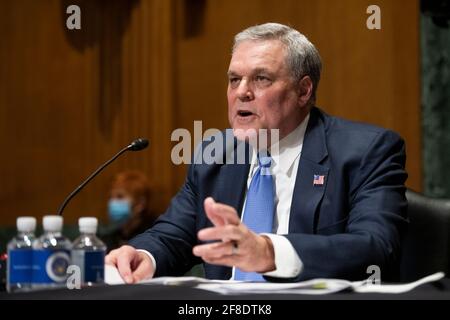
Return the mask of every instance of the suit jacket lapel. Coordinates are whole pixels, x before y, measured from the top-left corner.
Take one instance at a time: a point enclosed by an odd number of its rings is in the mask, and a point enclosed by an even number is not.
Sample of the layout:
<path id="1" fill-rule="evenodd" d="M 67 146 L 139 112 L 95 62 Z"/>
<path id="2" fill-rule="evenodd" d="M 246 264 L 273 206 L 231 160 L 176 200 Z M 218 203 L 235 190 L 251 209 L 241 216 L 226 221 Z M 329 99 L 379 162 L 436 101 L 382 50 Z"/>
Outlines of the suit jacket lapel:
<path id="1" fill-rule="evenodd" d="M 289 226 L 289 232 L 304 233 L 310 234 L 315 232 L 317 221 L 315 221 L 317 208 L 324 194 L 326 186 L 329 168 L 327 166 L 320 164 L 328 155 L 326 145 L 325 128 L 318 109 L 312 108 L 309 123 L 306 131 L 293 194 L 291 206 Z M 319 182 L 314 185 L 314 176 L 323 176 L 324 180 L 323 183 Z"/>
<path id="2" fill-rule="evenodd" d="M 237 210 L 239 217 L 241 214 L 246 192 L 248 175 L 250 167 L 251 157 L 251 147 L 246 143 L 233 139 L 233 145 L 227 145 L 227 149 L 224 160 L 226 164 L 220 167 L 220 174 L 223 178 L 219 192 L 220 202 L 227 204 L 233 207 Z M 232 150 L 234 150 L 233 155 L 228 152 Z M 244 151 L 244 155 L 237 153 Z M 232 161 L 232 165 L 228 163 Z"/>
<path id="3" fill-rule="evenodd" d="M 223 197 L 220 202 L 227 204 L 233 207 L 237 210 L 238 215 L 241 216 L 242 208 L 246 192 L 248 174 L 250 166 L 249 164 L 238 164 L 234 165 L 228 165 L 222 166 L 221 171 L 224 178 L 223 182 L 221 185 L 221 192 L 219 192 L 220 197 Z"/>

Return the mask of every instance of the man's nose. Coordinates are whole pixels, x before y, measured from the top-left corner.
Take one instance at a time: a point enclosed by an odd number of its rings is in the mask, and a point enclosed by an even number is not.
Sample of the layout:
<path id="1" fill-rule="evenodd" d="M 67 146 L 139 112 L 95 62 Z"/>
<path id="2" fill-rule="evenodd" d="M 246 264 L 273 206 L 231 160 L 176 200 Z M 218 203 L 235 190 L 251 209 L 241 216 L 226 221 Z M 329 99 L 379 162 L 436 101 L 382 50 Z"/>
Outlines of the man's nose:
<path id="1" fill-rule="evenodd" d="M 242 101 L 250 101 L 254 99 L 254 95 L 251 87 L 248 80 L 246 79 L 242 79 L 239 84 L 239 85 L 237 89 L 237 94 L 238 98 Z"/>

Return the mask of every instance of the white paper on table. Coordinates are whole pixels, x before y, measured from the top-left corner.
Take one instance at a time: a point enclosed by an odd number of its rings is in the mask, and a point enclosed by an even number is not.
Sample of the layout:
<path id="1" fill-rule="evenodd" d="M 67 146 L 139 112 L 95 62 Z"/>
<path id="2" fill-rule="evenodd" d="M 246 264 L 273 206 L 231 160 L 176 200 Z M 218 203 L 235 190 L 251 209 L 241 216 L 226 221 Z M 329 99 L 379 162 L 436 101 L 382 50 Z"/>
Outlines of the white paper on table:
<path id="1" fill-rule="evenodd" d="M 150 284 L 173 285 L 188 285 L 196 288 L 224 294 L 260 293 L 288 293 L 321 294 L 330 293 L 340 291 L 351 286 L 351 282 L 343 280 L 323 279 L 317 279 L 303 282 L 291 283 L 254 283 L 238 281 L 222 280 L 210 280 L 198 277 L 159 277 L 157 278 L 144 280 L 139 282 L 139 284 Z M 125 284 L 116 267 L 109 265 L 105 265 L 105 283 L 112 285 Z M 326 281 L 326 288 L 323 286 Z"/>
<path id="2" fill-rule="evenodd" d="M 437 272 L 437 273 L 427 276 L 414 282 L 403 284 L 364 284 L 359 286 L 355 286 L 354 289 L 355 292 L 364 293 L 372 292 L 373 293 L 390 293 L 394 294 L 399 293 L 404 293 L 410 291 L 423 284 L 432 282 L 437 281 L 445 277 L 445 274 L 442 272 Z"/>
<path id="3" fill-rule="evenodd" d="M 105 271 L 104 277 L 105 283 L 110 285 L 114 285 L 125 284 L 125 282 L 121 276 L 117 268 L 116 267 L 111 265 L 105 264 L 104 267 L 104 273 Z"/>
<path id="4" fill-rule="evenodd" d="M 335 293 L 345 290 L 351 290 L 360 293 L 385 293 L 396 294 L 408 292 L 423 284 L 440 280 L 446 275 L 442 272 L 439 272 L 423 278 L 411 283 L 401 284 L 373 284 L 366 281 L 361 281 L 351 282 L 346 280 L 336 279 L 316 279 L 294 283 L 248 283 L 225 283 L 219 284 L 201 283 L 196 288 L 224 294 L 265 294 L 269 293 L 292 294 L 306 294 L 315 295 Z"/>
<path id="5" fill-rule="evenodd" d="M 196 285 L 202 283 L 229 283 L 232 281 L 226 280 L 209 280 L 204 278 L 196 277 L 158 277 L 156 278 L 146 279 L 139 282 L 139 284 L 151 284 L 174 285 Z M 117 268 L 111 265 L 105 264 L 105 283 L 111 285 L 117 285 L 126 283 L 121 276 Z"/>
<path id="6" fill-rule="evenodd" d="M 292 283 L 248 282 L 242 282 L 240 283 L 234 282 L 219 284 L 201 283 L 195 288 L 197 288 L 223 294 L 266 294 L 270 293 L 272 294 L 276 293 L 285 294 L 309 294 L 313 295 L 322 294 L 327 294 L 341 291 L 352 287 L 352 283 L 350 281 L 335 279 L 314 279 L 308 281 Z"/>
<path id="7" fill-rule="evenodd" d="M 302 282 L 288 283 L 254 282 L 248 282 L 224 280 L 210 280 L 198 277 L 161 277 L 140 281 L 139 284 L 154 284 L 167 285 L 190 286 L 195 288 L 223 294 L 265 294 L 269 293 L 292 294 L 306 294 L 315 295 L 335 293 L 345 290 L 351 290 L 360 293 L 390 293 L 395 294 L 408 292 L 423 284 L 437 281 L 445 277 L 444 272 L 439 272 L 413 282 L 404 284 L 372 284 L 365 281 L 359 281 L 353 282 L 340 279 L 314 279 Z M 109 265 L 105 265 L 105 283 L 112 285 L 125 284 L 116 267 Z"/>

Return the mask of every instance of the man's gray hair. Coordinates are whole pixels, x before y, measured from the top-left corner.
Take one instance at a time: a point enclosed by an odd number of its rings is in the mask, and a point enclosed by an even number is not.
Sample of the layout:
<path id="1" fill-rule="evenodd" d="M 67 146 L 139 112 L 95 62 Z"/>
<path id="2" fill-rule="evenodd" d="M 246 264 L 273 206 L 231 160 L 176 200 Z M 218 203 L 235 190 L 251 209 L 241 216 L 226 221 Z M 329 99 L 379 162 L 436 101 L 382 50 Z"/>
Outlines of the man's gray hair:
<path id="1" fill-rule="evenodd" d="M 306 74 L 311 78 L 313 85 L 313 90 L 311 99 L 311 103 L 315 103 L 316 91 L 319 83 L 322 66 L 320 55 L 314 45 L 302 34 L 298 31 L 288 26 L 276 23 L 267 23 L 250 27 L 237 34 L 234 39 L 233 52 L 240 43 L 246 41 L 254 41 L 277 40 L 281 41 L 286 47 L 287 51 L 287 63 L 291 70 L 295 81 L 300 81 Z"/>

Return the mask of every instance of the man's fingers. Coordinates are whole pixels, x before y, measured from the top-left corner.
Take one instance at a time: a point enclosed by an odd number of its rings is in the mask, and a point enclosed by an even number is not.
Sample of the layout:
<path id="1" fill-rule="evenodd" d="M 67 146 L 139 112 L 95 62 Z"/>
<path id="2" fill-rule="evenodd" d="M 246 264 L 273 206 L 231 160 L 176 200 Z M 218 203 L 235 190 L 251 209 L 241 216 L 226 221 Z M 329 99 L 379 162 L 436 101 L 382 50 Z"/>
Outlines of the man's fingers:
<path id="1" fill-rule="evenodd" d="M 147 257 L 145 253 L 141 253 L 137 258 L 138 259 L 137 266 L 132 275 L 134 282 L 138 282 L 147 278 L 152 274 L 152 263 L 149 257 Z"/>
<path id="2" fill-rule="evenodd" d="M 227 242 L 231 240 L 239 241 L 242 237 L 240 230 L 236 226 L 232 225 L 226 225 L 224 226 L 208 228 L 203 229 L 198 232 L 198 238 L 203 241 L 218 240 L 222 240 L 223 242 Z"/>
<path id="3" fill-rule="evenodd" d="M 194 255 L 201 257 L 204 259 L 217 259 L 226 256 L 230 256 L 234 254 L 233 249 L 233 244 L 230 240 L 229 242 L 220 242 L 209 244 L 194 246 L 193 251 Z"/>
<path id="4" fill-rule="evenodd" d="M 105 263 L 111 265 L 116 266 L 118 270 L 120 275 L 126 283 L 134 283 L 144 279 L 152 276 L 154 271 L 152 262 L 149 256 L 144 253 L 138 251 L 134 248 L 128 245 L 125 245 L 116 250 L 112 250 L 105 258 Z"/>
<path id="5" fill-rule="evenodd" d="M 236 211 L 233 207 L 223 204 L 219 203 L 215 203 L 214 205 L 214 209 L 211 213 L 222 218 L 224 220 L 225 224 L 231 224 L 236 225 L 240 224 L 240 219 Z"/>
<path id="6" fill-rule="evenodd" d="M 205 199 L 204 205 L 205 207 L 205 211 L 208 217 L 213 223 L 216 226 L 222 226 L 228 224 L 238 225 L 240 223 L 240 219 L 236 212 L 236 211 L 233 207 L 223 204 L 215 202 L 213 198 L 209 197 L 209 198 Z"/>
<path id="7" fill-rule="evenodd" d="M 213 224 L 213 225 L 217 226 L 221 226 L 225 224 L 225 222 L 221 217 L 214 214 L 212 213 L 214 212 L 216 203 L 212 197 L 207 197 L 204 202 L 204 206 L 206 214 Z"/>
<path id="8" fill-rule="evenodd" d="M 131 263 L 134 257 L 133 255 L 137 253 L 134 251 L 123 250 L 121 254 L 117 256 L 117 267 L 120 274 L 123 279 L 128 283 L 133 283 L 133 278 L 131 270 Z"/>
<path id="9" fill-rule="evenodd" d="M 105 258 L 105 264 L 112 265 L 112 266 L 116 266 L 117 262 L 117 248 L 116 250 L 112 250 Z"/>

